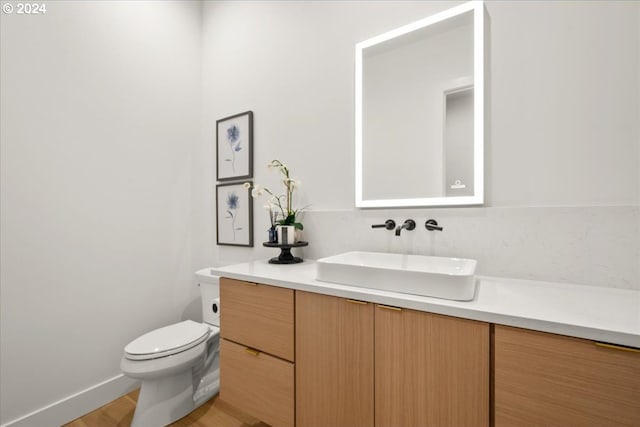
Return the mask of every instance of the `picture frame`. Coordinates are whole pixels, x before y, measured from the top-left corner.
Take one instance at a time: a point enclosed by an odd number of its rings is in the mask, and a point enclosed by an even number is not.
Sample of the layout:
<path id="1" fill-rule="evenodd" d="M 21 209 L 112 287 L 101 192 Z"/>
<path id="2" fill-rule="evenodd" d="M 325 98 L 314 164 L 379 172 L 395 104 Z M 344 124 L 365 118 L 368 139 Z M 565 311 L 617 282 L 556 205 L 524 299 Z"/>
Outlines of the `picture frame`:
<path id="1" fill-rule="evenodd" d="M 251 196 L 251 189 L 244 185 L 244 183 L 226 183 L 216 185 L 216 214 L 217 228 L 216 233 L 218 245 L 253 247 L 253 199 Z"/>
<path id="2" fill-rule="evenodd" d="M 217 181 L 223 181 L 253 178 L 253 111 L 245 111 L 245 112 L 220 119 L 216 121 L 216 158 L 217 166 L 216 171 Z"/>

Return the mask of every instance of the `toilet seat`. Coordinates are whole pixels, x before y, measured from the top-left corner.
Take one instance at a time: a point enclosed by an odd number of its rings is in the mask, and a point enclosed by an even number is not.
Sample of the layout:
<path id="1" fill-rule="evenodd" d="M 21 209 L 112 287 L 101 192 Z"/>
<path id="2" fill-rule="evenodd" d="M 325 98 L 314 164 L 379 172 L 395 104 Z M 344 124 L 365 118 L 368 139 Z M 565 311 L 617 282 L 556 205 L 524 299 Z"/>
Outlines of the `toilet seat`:
<path id="1" fill-rule="evenodd" d="M 125 357 L 130 360 L 147 360 L 161 358 L 183 352 L 192 348 L 205 341 L 210 336 L 210 329 L 207 325 L 189 320 L 185 321 L 154 330 L 144 335 L 129 343 L 125 348 Z"/>

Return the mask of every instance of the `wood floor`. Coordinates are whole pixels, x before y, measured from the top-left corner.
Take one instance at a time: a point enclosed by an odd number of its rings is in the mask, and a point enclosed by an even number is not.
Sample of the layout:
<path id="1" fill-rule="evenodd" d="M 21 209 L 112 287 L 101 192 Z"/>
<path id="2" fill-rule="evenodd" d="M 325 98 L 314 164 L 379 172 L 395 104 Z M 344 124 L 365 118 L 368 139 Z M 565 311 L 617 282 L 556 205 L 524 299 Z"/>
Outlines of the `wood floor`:
<path id="1" fill-rule="evenodd" d="M 207 402 L 195 411 L 170 425 L 170 427 L 268 427 L 267 425 L 241 412 L 221 401 L 216 396 Z M 139 391 L 136 390 L 90 413 L 61 427 L 129 427 L 132 420 Z"/>

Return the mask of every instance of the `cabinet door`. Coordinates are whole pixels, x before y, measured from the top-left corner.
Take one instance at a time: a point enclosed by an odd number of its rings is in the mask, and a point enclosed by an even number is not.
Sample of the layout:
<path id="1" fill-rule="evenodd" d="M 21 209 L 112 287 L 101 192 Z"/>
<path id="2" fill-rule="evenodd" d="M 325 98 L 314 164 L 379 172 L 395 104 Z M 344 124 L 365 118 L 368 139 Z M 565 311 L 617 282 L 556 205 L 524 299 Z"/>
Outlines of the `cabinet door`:
<path id="1" fill-rule="evenodd" d="M 225 278 L 221 278 L 220 283 L 221 313 L 221 333 L 222 337 L 240 344 L 257 349 L 290 361 L 294 361 L 294 290 Z"/>
<path id="2" fill-rule="evenodd" d="M 489 426 L 489 371 L 490 367 L 489 350 L 490 345 L 489 324 L 485 323 L 404 309 L 377 305 L 375 311 L 375 427 L 431 426 L 444 427 L 480 426 L 485 427 Z"/>
<path id="3" fill-rule="evenodd" d="M 640 352 L 603 347 L 587 340 L 503 326 L 495 326 L 494 334 L 495 374 L 495 426 L 640 426 Z"/>
<path id="4" fill-rule="evenodd" d="M 221 385 L 220 399 L 275 427 L 294 427 L 294 364 L 223 339 L 221 343 L 221 356 L 220 363 Z"/>
<path id="5" fill-rule="evenodd" d="M 373 427 L 373 304 L 306 292 L 296 291 L 296 427 L 359 427 Z"/>

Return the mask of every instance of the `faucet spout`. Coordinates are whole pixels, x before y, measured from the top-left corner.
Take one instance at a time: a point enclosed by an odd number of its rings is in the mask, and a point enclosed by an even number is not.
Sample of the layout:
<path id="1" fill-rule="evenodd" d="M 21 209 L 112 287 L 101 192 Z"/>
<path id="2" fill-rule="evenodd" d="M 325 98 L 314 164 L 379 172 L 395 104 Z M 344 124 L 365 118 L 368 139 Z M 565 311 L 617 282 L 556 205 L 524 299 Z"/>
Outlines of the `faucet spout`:
<path id="1" fill-rule="evenodd" d="M 396 236 L 400 236 L 403 229 L 411 230 L 415 229 L 416 225 L 415 221 L 411 219 L 407 219 L 409 220 L 405 220 L 403 224 L 395 229 L 395 234 Z"/>

